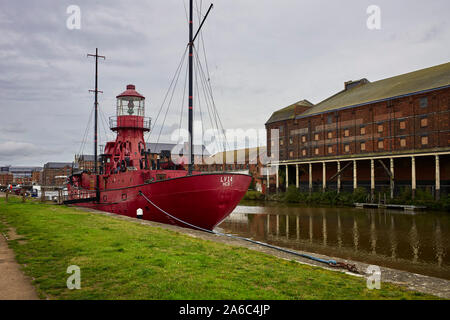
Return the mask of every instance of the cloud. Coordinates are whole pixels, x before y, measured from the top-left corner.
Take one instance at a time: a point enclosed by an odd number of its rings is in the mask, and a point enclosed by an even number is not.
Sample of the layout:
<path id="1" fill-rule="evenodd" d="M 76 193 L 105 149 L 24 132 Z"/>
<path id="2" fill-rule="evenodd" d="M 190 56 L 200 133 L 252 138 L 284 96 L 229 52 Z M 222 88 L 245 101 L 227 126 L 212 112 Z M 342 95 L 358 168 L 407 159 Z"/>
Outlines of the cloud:
<path id="1" fill-rule="evenodd" d="M 73 1 L 42 0 L 38 1 L 3 2 L 0 19 L 0 143 L 5 150 L 12 148 L 8 154 L 1 153 L 0 162 L 23 163 L 41 165 L 48 161 L 72 161 L 74 154 L 80 151 L 81 142 L 93 105 L 93 96 L 87 91 L 94 86 L 94 60 L 85 56 L 97 48 L 107 58 L 99 64 L 99 87 L 104 93 L 99 96 L 100 109 L 106 118 L 115 114 L 115 96 L 124 90 L 126 84 L 133 83 L 146 98 L 146 115 L 155 119 L 187 42 L 188 30 L 183 1 L 133 1 L 133 5 L 120 0 L 98 1 L 78 0 L 81 11 L 81 30 L 66 29 L 67 8 Z M 272 112 L 301 99 L 307 99 L 316 103 L 342 89 L 344 81 L 366 77 L 372 81 L 446 62 L 450 37 L 448 14 L 450 1 L 436 0 L 432 2 L 378 0 L 377 5 L 381 7 L 382 30 L 370 31 L 366 26 L 368 0 L 349 0 L 344 3 L 330 0 L 304 1 L 286 0 L 275 3 L 270 0 L 217 0 L 204 26 L 202 36 L 197 43 L 198 51 L 203 55 L 202 38 L 205 42 L 210 76 L 216 105 L 225 128 L 262 128 Z M 169 143 L 171 131 L 178 127 L 180 111 L 184 112 L 183 126 L 188 115 L 182 101 L 184 76 L 182 72 L 177 91 L 165 122 L 160 141 Z M 211 125 L 205 108 L 194 101 L 196 120 L 201 118 L 198 112 L 201 107 L 206 128 Z M 91 125 L 85 152 L 90 152 L 92 131 Z M 162 123 L 161 117 L 155 128 L 155 139 Z M 99 131 L 104 142 L 106 127 Z M 203 14 L 209 3 L 203 0 Z"/>
<path id="2" fill-rule="evenodd" d="M 25 157 L 33 154 L 39 151 L 38 147 L 30 143 L 12 141 L 8 141 L 0 144 L 0 161 L 9 160 L 14 159 L 18 157 Z"/>

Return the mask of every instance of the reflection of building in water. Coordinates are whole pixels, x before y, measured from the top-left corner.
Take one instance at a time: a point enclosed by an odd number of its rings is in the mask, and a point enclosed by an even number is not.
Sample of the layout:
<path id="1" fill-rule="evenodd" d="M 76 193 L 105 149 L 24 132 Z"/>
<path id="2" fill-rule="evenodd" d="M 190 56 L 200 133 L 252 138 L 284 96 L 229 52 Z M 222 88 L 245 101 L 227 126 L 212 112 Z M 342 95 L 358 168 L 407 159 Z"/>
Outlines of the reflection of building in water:
<path id="1" fill-rule="evenodd" d="M 338 212 L 337 219 L 337 243 L 339 248 L 343 247 L 342 246 L 342 233 L 341 220 L 340 215 Z"/>
<path id="2" fill-rule="evenodd" d="M 430 270 L 431 276 L 434 271 L 438 277 L 450 272 L 448 257 L 446 257 L 448 220 L 432 217 L 436 220 L 431 225 L 429 215 L 405 215 L 400 212 L 369 210 L 365 211 L 327 210 L 316 209 L 312 210 L 304 209 L 300 212 L 289 215 L 285 212 L 290 210 L 281 209 L 278 215 L 273 208 L 269 208 L 265 211 L 273 214 L 232 214 L 220 227 L 232 233 L 281 246 L 355 260 L 361 259 L 368 262 L 398 268 L 404 268 L 409 271 L 422 273 L 420 270 Z"/>
<path id="3" fill-rule="evenodd" d="M 442 265 L 444 253 L 444 248 L 442 244 L 442 239 L 441 228 L 439 220 L 438 219 L 435 223 L 435 247 L 436 253 L 435 253 L 437 260 L 438 266 L 441 267 Z"/>
<path id="4" fill-rule="evenodd" d="M 248 215 L 246 214 L 233 214 L 233 213 L 228 216 L 227 221 L 233 222 L 237 222 L 246 223 L 248 222 Z"/>
<path id="5" fill-rule="evenodd" d="M 276 218 L 276 235 L 278 238 L 279 234 L 279 216 L 277 213 Z"/>
<path id="6" fill-rule="evenodd" d="M 415 220 L 413 217 L 410 233 L 410 243 L 413 253 L 413 262 L 418 262 L 420 244 L 419 241 L 417 226 L 416 225 Z"/>
<path id="7" fill-rule="evenodd" d="M 289 239 L 289 217 L 290 216 L 286 215 L 286 238 Z"/>
<path id="8" fill-rule="evenodd" d="M 326 219 L 326 215 L 324 212 L 322 215 L 322 231 L 323 241 L 323 245 L 326 246 L 327 244 L 327 228 Z"/>
<path id="9" fill-rule="evenodd" d="M 397 241 L 395 229 L 395 223 L 394 216 L 391 216 L 391 220 L 390 235 L 390 242 L 391 252 L 391 256 L 394 260 L 396 258 L 397 250 Z"/>
<path id="10" fill-rule="evenodd" d="M 371 213 L 370 216 L 371 223 L 370 232 L 371 244 L 372 254 L 376 254 L 376 250 L 377 238 L 376 231 L 375 218 L 374 213 Z"/>
<path id="11" fill-rule="evenodd" d="M 359 237 L 358 225 L 355 216 L 353 219 L 354 223 L 353 224 L 353 239 L 354 247 L 355 251 L 358 251 Z"/>

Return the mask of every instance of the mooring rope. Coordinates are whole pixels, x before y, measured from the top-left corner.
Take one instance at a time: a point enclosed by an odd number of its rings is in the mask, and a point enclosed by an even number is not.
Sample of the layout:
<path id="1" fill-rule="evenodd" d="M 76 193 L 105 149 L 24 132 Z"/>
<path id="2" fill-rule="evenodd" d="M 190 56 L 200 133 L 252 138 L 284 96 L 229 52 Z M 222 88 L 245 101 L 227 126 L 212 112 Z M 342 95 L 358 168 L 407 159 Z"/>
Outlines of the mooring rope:
<path id="1" fill-rule="evenodd" d="M 327 260 L 319 258 L 309 255 L 297 252 L 287 249 L 279 247 L 262 242 L 247 238 L 224 233 L 206 229 L 192 224 L 182 220 L 172 215 L 164 210 L 158 206 L 144 195 L 140 190 L 138 194 L 139 194 L 148 202 L 160 211 L 171 218 L 181 223 L 196 229 L 209 233 L 216 235 L 242 240 L 273 249 L 286 253 L 294 255 L 308 259 L 318 262 L 326 264 L 332 267 L 344 268 L 351 272 L 360 274 L 359 272 L 354 264 L 350 264 L 342 262 L 338 262 L 334 260 Z"/>

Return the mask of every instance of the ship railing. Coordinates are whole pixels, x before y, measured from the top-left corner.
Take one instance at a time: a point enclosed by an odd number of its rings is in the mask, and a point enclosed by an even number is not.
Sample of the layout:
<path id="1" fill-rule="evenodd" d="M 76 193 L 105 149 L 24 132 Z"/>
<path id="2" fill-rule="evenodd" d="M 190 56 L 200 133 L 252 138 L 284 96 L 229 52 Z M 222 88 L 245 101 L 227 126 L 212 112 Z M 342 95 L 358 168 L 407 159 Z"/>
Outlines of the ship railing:
<path id="1" fill-rule="evenodd" d="M 137 116 L 129 115 L 131 116 L 111 116 L 109 119 L 109 125 L 111 130 L 116 130 L 119 128 L 138 128 L 146 130 L 144 131 L 149 131 L 151 127 L 151 118 L 147 117 Z"/>
<path id="2" fill-rule="evenodd" d="M 63 197 L 66 199 L 64 200 L 83 199 L 87 199 L 92 198 L 96 196 L 96 192 L 95 190 L 91 190 L 75 187 L 74 186 L 67 196 Z"/>

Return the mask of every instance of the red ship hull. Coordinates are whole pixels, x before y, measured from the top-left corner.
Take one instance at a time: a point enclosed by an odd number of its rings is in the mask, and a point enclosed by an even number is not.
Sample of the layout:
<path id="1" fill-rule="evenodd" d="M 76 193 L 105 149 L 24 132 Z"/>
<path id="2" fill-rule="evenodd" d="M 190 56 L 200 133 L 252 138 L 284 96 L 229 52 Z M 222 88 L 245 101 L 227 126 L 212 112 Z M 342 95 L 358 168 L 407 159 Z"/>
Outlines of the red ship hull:
<path id="1" fill-rule="evenodd" d="M 185 227 L 189 226 L 168 216 L 163 211 L 185 222 L 205 229 L 212 230 L 232 212 L 244 195 L 248 188 L 251 181 L 251 176 L 245 174 L 227 173 L 211 173 L 187 175 L 182 171 L 172 171 L 160 170 L 158 174 L 162 172 L 185 175 L 152 182 L 115 188 L 113 184 L 100 191 L 99 201 L 95 201 L 74 204 L 76 205 L 133 217 L 137 217 L 137 209 L 143 209 L 143 219 Z M 86 196 L 86 192 L 81 196 L 79 188 L 75 188 L 69 184 L 69 200 L 75 200 Z M 134 180 L 132 176 L 138 176 L 142 174 L 138 171 L 123 174 L 123 179 L 118 179 L 117 186 L 126 180 Z M 88 179 L 93 176 L 84 174 L 83 180 Z M 88 191 L 91 196 L 95 195 L 95 191 Z M 152 203 L 147 201 L 146 196 Z M 144 196 L 140 195 L 140 191 Z"/>

